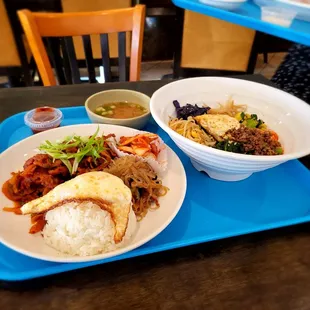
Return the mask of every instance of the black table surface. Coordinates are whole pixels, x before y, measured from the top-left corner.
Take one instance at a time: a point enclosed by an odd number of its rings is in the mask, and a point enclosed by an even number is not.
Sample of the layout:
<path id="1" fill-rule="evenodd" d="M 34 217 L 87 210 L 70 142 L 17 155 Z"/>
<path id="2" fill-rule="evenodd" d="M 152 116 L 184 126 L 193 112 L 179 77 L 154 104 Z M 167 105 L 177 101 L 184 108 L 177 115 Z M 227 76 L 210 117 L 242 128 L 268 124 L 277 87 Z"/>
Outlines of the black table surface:
<path id="1" fill-rule="evenodd" d="M 0 309 L 41 309 L 112 309 L 175 309 L 179 310 L 188 309 L 245 309 L 262 309 L 266 310 L 289 309 L 310 309 L 310 224 L 305 224 L 222 240 L 102 265 L 39 279 L 17 283 L 0 282 Z M 123 88 L 137 90 L 150 95 L 168 81 L 152 81 L 146 82 L 48 87 L 38 87 L 0 90 L 0 121 L 16 113 L 44 105 L 60 107 L 83 105 L 87 97 L 97 91 L 114 88 Z M 268 81 L 259 76 L 245 76 L 246 79 L 268 84 Z M 304 160 L 309 168 L 309 158 Z"/>

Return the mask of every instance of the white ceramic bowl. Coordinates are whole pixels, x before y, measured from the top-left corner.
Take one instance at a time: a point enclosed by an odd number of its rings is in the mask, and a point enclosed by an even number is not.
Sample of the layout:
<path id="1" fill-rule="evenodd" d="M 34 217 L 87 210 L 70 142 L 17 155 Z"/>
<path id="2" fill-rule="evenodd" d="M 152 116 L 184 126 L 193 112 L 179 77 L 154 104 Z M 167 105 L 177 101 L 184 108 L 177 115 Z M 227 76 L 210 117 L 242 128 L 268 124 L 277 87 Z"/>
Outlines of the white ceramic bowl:
<path id="1" fill-rule="evenodd" d="M 247 1 L 248 0 L 199 0 L 201 3 L 209 5 L 214 7 L 223 9 L 228 10 L 234 10 L 238 9 L 241 5 Z"/>
<path id="2" fill-rule="evenodd" d="M 149 105 L 150 101 L 150 97 L 142 93 L 136 91 L 121 89 L 114 89 L 96 93 L 91 96 L 86 100 L 85 105 L 86 111 L 90 120 L 94 123 L 99 123 L 117 125 L 129 127 L 137 129 L 142 129 L 146 125 L 149 120 L 151 115 Z M 122 119 L 118 119 L 110 118 L 99 115 L 94 112 L 96 108 L 102 105 L 107 103 L 118 102 L 123 102 L 126 101 L 142 105 L 148 112 L 140 116 L 132 118 Z"/>
<path id="3" fill-rule="evenodd" d="M 150 105 L 152 116 L 161 128 L 166 131 L 179 148 L 190 157 L 195 168 L 208 174 L 212 178 L 225 181 L 236 181 L 248 178 L 252 173 L 262 171 L 276 166 L 289 160 L 295 159 L 310 154 L 310 106 L 297 98 L 277 89 L 260 84 L 239 79 L 212 77 L 200 77 L 176 81 L 161 88 L 153 94 Z M 285 155 L 271 156 L 258 156 L 232 153 L 219 150 L 196 143 L 178 134 L 168 127 L 169 116 L 175 117 L 176 113 L 172 101 L 177 99 L 182 106 L 188 103 L 201 105 L 204 103 L 212 107 L 216 107 L 218 102 L 225 103 L 230 96 L 239 104 L 247 104 L 249 112 L 257 114 L 259 118 L 263 119 L 269 127 L 277 132 L 285 151 Z"/>

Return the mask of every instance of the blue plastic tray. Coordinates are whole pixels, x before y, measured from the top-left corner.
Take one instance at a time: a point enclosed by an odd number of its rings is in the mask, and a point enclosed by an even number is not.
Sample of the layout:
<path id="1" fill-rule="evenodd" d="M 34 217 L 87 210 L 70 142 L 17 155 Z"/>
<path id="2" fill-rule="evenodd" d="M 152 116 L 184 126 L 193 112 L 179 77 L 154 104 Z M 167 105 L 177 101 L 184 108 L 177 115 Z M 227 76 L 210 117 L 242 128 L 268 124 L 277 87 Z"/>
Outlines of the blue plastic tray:
<path id="1" fill-rule="evenodd" d="M 199 0 L 172 0 L 176 6 L 210 16 L 249 28 L 250 28 L 279 37 L 298 43 L 306 45 L 310 45 L 310 22 L 295 19 L 290 27 L 285 27 L 269 23 L 261 20 L 261 16 L 260 7 L 255 4 L 252 0 L 250 0 L 245 3 L 236 11 L 228 11 L 210 6 L 200 2 Z"/>
<path id="2" fill-rule="evenodd" d="M 8 281 L 17 281 L 40 277 L 94 265 L 186 246 L 199 243 L 300 223 L 309 221 L 310 197 L 310 173 L 302 164 L 297 161 L 290 162 L 264 172 L 255 174 L 247 180 L 234 183 L 227 183 L 213 180 L 195 170 L 186 156 L 181 152 L 164 132 L 152 121 L 146 129 L 159 134 L 170 147 L 178 154 L 184 165 L 188 180 L 188 190 L 183 206 L 174 221 L 158 236 L 143 246 L 126 254 L 100 261 L 85 263 L 51 263 L 30 258 L 20 254 L 0 244 L 0 279 Z M 24 125 L 23 120 L 24 112 L 6 119 L 0 126 L 0 151 L 31 135 L 31 131 Z M 83 107 L 63 108 L 64 119 L 63 125 L 79 124 L 90 122 Z"/>

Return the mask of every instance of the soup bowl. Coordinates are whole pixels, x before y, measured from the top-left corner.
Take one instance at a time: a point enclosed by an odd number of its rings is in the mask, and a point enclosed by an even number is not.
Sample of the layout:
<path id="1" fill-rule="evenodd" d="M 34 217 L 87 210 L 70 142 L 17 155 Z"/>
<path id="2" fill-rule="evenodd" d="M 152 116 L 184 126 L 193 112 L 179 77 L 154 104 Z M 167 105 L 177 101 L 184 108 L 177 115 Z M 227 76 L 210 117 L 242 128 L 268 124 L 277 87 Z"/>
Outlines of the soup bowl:
<path id="1" fill-rule="evenodd" d="M 289 94 L 275 88 L 257 83 L 238 79 L 214 77 L 200 77 L 196 78 L 185 79 L 171 83 L 161 88 L 153 94 L 150 105 L 153 118 L 163 130 L 167 132 L 171 138 L 184 153 L 189 156 L 193 165 L 197 170 L 206 172 L 212 178 L 224 181 L 239 181 L 247 178 L 253 173 L 271 168 L 290 160 L 302 157 L 310 154 L 310 106 L 301 100 Z M 201 105 L 205 104 L 211 107 L 217 107 L 219 103 L 224 103 L 231 97 L 238 104 L 247 106 L 247 111 L 256 115 L 261 119 L 273 130 L 279 135 L 280 141 L 284 149 L 284 155 L 266 156 L 250 155 L 227 152 L 196 143 L 177 133 L 168 126 L 169 119 L 176 116 L 176 112 L 172 102 L 177 99 L 182 107 L 187 103 Z"/>
<path id="2" fill-rule="evenodd" d="M 110 124 L 124 126 L 133 128 L 138 129 L 142 129 L 147 123 L 151 115 L 150 112 L 150 97 L 142 93 L 136 91 L 121 89 L 115 89 L 113 90 L 109 90 L 96 93 L 91 96 L 86 100 L 85 105 L 86 111 L 90 120 L 94 123 Z M 143 115 L 131 118 L 126 118 L 118 119 L 104 116 L 96 114 L 95 112 L 97 108 L 103 105 L 117 102 L 128 102 L 137 104 L 145 108 L 147 112 Z"/>

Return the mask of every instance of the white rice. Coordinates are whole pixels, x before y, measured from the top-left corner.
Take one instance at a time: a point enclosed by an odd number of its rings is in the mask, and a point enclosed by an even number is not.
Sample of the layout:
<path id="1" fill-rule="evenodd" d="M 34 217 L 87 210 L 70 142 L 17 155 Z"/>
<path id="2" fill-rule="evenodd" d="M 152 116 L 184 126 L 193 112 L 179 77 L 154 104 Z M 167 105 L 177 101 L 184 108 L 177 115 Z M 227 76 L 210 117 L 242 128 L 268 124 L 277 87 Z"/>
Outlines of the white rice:
<path id="1" fill-rule="evenodd" d="M 115 244 L 114 239 L 115 225 L 111 218 L 110 213 L 103 210 L 95 204 L 90 202 L 76 203 L 72 202 L 47 212 L 46 217 L 47 223 L 44 228 L 43 235 L 46 244 L 60 252 L 75 256 L 86 256 L 109 252 L 126 245 L 136 230 L 137 224 L 136 217 L 132 209 L 129 216 L 129 220 L 125 236 L 121 243 Z"/>

